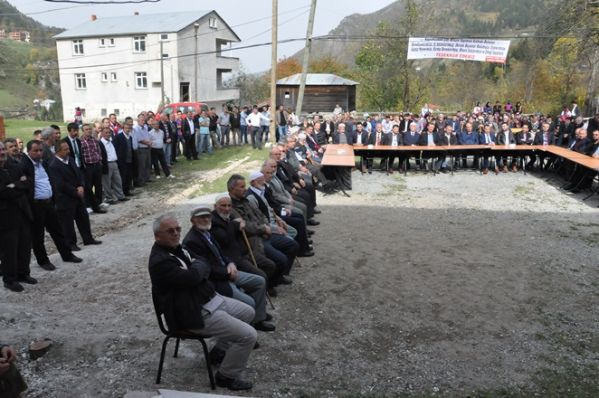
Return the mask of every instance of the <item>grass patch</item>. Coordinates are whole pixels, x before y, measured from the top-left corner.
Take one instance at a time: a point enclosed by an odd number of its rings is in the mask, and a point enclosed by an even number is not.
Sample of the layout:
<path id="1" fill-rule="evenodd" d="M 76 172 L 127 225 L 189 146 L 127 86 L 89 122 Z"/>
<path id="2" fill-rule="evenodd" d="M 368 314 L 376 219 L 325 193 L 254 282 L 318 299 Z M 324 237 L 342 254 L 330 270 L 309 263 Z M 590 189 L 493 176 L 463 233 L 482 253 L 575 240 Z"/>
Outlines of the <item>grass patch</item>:
<path id="1" fill-rule="evenodd" d="M 534 187 L 530 185 L 530 183 L 527 185 L 519 185 L 514 188 L 514 194 L 519 196 L 523 196 L 530 195 L 534 193 Z"/>
<path id="2" fill-rule="evenodd" d="M 57 124 L 61 129 L 61 137 L 66 137 L 67 133 L 66 124 L 62 122 L 45 121 L 10 119 L 5 119 L 5 123 L 6 137 L 21 138 L 26 143 L 33 138 L 33 131 L 47 127 L 51 124 Z"/>

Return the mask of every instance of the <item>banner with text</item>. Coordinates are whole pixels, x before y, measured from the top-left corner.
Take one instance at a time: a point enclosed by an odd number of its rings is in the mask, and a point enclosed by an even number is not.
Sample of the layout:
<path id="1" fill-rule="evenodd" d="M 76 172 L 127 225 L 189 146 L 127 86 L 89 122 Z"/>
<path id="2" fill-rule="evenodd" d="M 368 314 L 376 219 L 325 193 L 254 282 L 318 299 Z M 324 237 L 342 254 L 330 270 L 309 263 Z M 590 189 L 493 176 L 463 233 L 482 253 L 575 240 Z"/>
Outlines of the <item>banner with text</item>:
<path id="1" fill-rule="evenodd" d="M 510 40 L 471 39 L 431 38 L 420 38 L 410 37 L 407 58 L 412 59 L 436 58 L 466 60 L 496 63 L 506 63 Z"/>

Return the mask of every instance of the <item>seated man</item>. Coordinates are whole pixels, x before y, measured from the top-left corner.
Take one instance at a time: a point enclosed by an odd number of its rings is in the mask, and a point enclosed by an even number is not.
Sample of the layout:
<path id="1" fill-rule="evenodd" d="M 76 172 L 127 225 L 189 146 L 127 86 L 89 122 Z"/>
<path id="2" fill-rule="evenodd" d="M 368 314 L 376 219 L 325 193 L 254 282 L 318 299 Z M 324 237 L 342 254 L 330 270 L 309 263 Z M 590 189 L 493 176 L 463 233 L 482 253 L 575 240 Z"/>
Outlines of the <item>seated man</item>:
<path id="1" fill-rule="evenodd" d="M 0 342 L 0 397 L 7 398 L 17 398 L 21 396 L 20 394 L 27 389 L 27 385 L 18 370 L 14 364 L 17 358 L 15 350 L 8 345 Z"/>
<path id="2" fill-rule="evenodd" d="M 273 261 L 266 257 L 261 239 L 255 239 L 246 235 L 245 230 L 245 222 L 238 213 L 233 210 L 231 200 L 228 194 L 222 194 L 217 196 L 212 214 L 212 227 L 210 231 L 212 235 L 219 245 L 224 255 L 229 258 L 235 263 L 239 270 L 261 276 L 267 281 L 268 292 L 272 297 L 276 296 L 276 292 L 272 286 L 272 279 L 276 271 L 276 265 Z M 249 253 L 250 248 L 257 265 L 253 264 L 252 256 Z M 245 237 L 250 245 L 249 249 L 246 244 Z"/>
<path id="3" fill-rule="evenodd" d="M 212 218 L 211 208 L 207 205 L 201 205 L 191 211 L 191 220 L 192 226 L 183 240 L 183 247 L 189 251 L 192 257 L 205 259 L 211 269 L 209 278 L 213 283 L 216 290 L 219 294 L 239 300 L 255 308 L 255 314 L 253 325 L 257 330 L 266 331 L 275 331 L 275 326 L 265 320 L 272 318 L 266 313 L 266 280 L 261 276 L 240 271 L 238 271 L 234 262 L 224 256 L 217 242 L 210 233 Z"/>
<path id="4" fill-rule="evenodd" d="M 597 175 L 597 171 L 580 166 L 576 166 L 576 170 L 570 179 L 570 184 L 564 187 L 565 190 L 569 190 L 573 193 L 577 193 L 584 189 L 590 188 L 596 175 Z M 595 130 L 592 135 L 593 139 L 590 145 L 585 148 L 585 154 L 594 158 L 599 158 L 599 130 Z"/>
<path id="5" fill-rule="evenodd" d="M 277 230 L 295 239 L 298 243 L 300 247 L 299 257 L 309 257 L 314 255 L 309 243 L 306 230 L 306 225 L 302 216 L 294 216 L 291 209 L 286 209 L 274 200 L 270 188 L 267 187 L 267 182 L 271 180 L 273 171 L 270 167 L 262 169 L 265 172 L 254 172 L 250 174 L 250 187 L 247 192 L 247 197 L 265 216 L 270 221 L 272 231 Z"/>
<path id="6" fill-rule="evenodd" d="M 252 383 L 241 378 L 241 373 L 245 369 L 250 354 L 256 342 L 257 332 L 248 323 L 254 318 L 255 314 L 251 306 L 237 300 L 222 296 L 216 293 L 213 285 L 208 279 L 210 268 L 204 261 L 193 261 L 189 254 L 180 244 L 181 227 L 173 215 L 164 215 L 157 218 L 153 224 L 155 242 L 152 248 L 149 260 L 149 269 L 152 285 L 152 293 L 156 297 L 160 310 L 164 315 L 169 329 L 175 331 L 189 330 L 195 333 L 213 336 L 217 339 L 217 347 L 221 348 L 228 347 L 216 376 L 216 385 L 234 390 L 246 390 L 252 388 Z"/>
<path id="7" fill-rule="evenodd" d="M 435 122 L 429 122 L 426 127 L 426 131 L 423 131 L 420 137 L 419 144 L 421 146 L 427 146 L 432 147 L 441 145 L 441 141 L 439 136 L 436 131 L 436 127 Z M 433 154 L 429 152 L 430 153 L 423 152 L 424 165 L 426 168 L 426 163 L 430 158 L 431 162 L 430 170 L 436 170 L 441 163 L 441 156 L 437 153 Z"/>
<path id="8" fill-rule="evenodd" d="M 227 185 L 234 209 L 238 212 L 245 222 L 248 235 L 259 237 L 263 239 L 264 249 L 266 255 L 276 263 L 277 269 L 273 282 L 276 284 L 291 284 L 293 281 L 285 276 L 289 275 L 299 249 L 299 246 L 297 242 L 285 235 L 273 234 L 267 219 L 261 212 L 250 203 L 246 196 L 246 192 L 245 177 L 234 173 L 228 180 Z"/>
<path id="9" fill-rule="evenodd" d="M 396 124 L 391 127 L 391 132 L 383 136 L 382 145 L 389 145 L 393 147 L 403 146 L 403 136 L 399 132 L 399 125 Z M 400 152 L 391 152 L 386 165 L 387 173 L 392 174 L 393 172 L 393 164 L 397 156 L 398 159 L 398 172 L 405 166 L 403 164 L 405 156 Z"/>

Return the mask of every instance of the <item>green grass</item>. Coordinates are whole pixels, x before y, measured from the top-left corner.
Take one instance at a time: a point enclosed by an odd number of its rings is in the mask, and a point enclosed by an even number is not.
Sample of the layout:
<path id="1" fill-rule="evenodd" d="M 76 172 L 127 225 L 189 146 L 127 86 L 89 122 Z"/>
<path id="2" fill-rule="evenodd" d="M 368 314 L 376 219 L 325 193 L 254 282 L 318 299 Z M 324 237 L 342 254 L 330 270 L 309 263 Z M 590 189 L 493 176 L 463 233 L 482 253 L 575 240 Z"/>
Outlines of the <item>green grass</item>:
<path id="1" fill-rule="evenodd" d="M 268 157 L 268 149 L 260 151 L 251 149 L 251 146 L 240 146 L 238 147 L 228 147 L 213 151 L 212 155 L 203 154 L 200 158 L 200 160 L 188 161 L 182 156 L 178 157 L 178 161 L 172 169 L 172 173 L 178 178 L 171 180 L 162 179 L 146 187 L 146 189 L 160 191 L 172 190 L 174 188 L 179 188 L 184 189 L 195 183 L 200 183 L 200 187 L 189 195 L 190 198 L 201 196 L 207 194 L 226 191 L 226 182 L 232 173 L 239 173 L 247 176 L 247 169 L 244 169 L 244 164 L 255 161 L 259 161 L 260 163 Z M 193 180 L 195 173 L 205 171 L 213 171 L 219 169 L 224 169 L 232 163 L 240 160 L 246 158 L 248 159 L 237 169 L 218 177 L 212 181 L 202 180 Z"/>
<path id="2" fill-rule="evenodd" d="M 61 127 L 62 137 L 66 137 L 66 124 L 62 122 L 36 121 L 34 120 L 5 119 L 5 123 L 6 137 L 21 138 L 25 143 L 33 138 L 33 131 L 37 129 L 42 129 L 49 126 L 51 124 L 55 124 Z"/>

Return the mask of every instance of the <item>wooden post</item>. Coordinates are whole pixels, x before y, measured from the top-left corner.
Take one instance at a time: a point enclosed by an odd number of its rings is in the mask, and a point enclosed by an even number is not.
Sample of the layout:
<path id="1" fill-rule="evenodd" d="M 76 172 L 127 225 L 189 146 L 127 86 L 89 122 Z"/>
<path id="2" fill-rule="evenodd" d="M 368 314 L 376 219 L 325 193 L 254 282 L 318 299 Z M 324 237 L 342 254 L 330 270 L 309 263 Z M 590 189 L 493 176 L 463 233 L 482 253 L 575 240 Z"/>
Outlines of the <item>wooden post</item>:
<path id="1" fill-rule="evenodd" d="M 4 121 L 4 117 L 1 113 L 0 115 L 0 141 L 4 141 L 4 140 L 6 137 Z"/>
<path id="2" fill-rule="evenodd" d="M 316 6 L 317 0 L 312 0 L 311 5 L 306 36 L 306 40 L 303 57 L 303 61 L 302 72 L 300 80 L 300 84 L 298 97 L 296 105 L 296 114 L 299 118 L 302 111 L 303 101 L 308 70 L 310 53 L 311 49 L 313 29 L 315 13 Z"/>
<path id="3" fill-rule="evenodd" d="M 270 124 L 269 122 L 270 137 L 273 137 L 273 141 L 275 141 L 274 137 L 276 137 L 275 131 L 276 127 L 276 93 L 276 77 L 277 60 L 278 20 L 278 0 L 272 0 L 272 34 L 271 65 L 270 88 Z"/>

